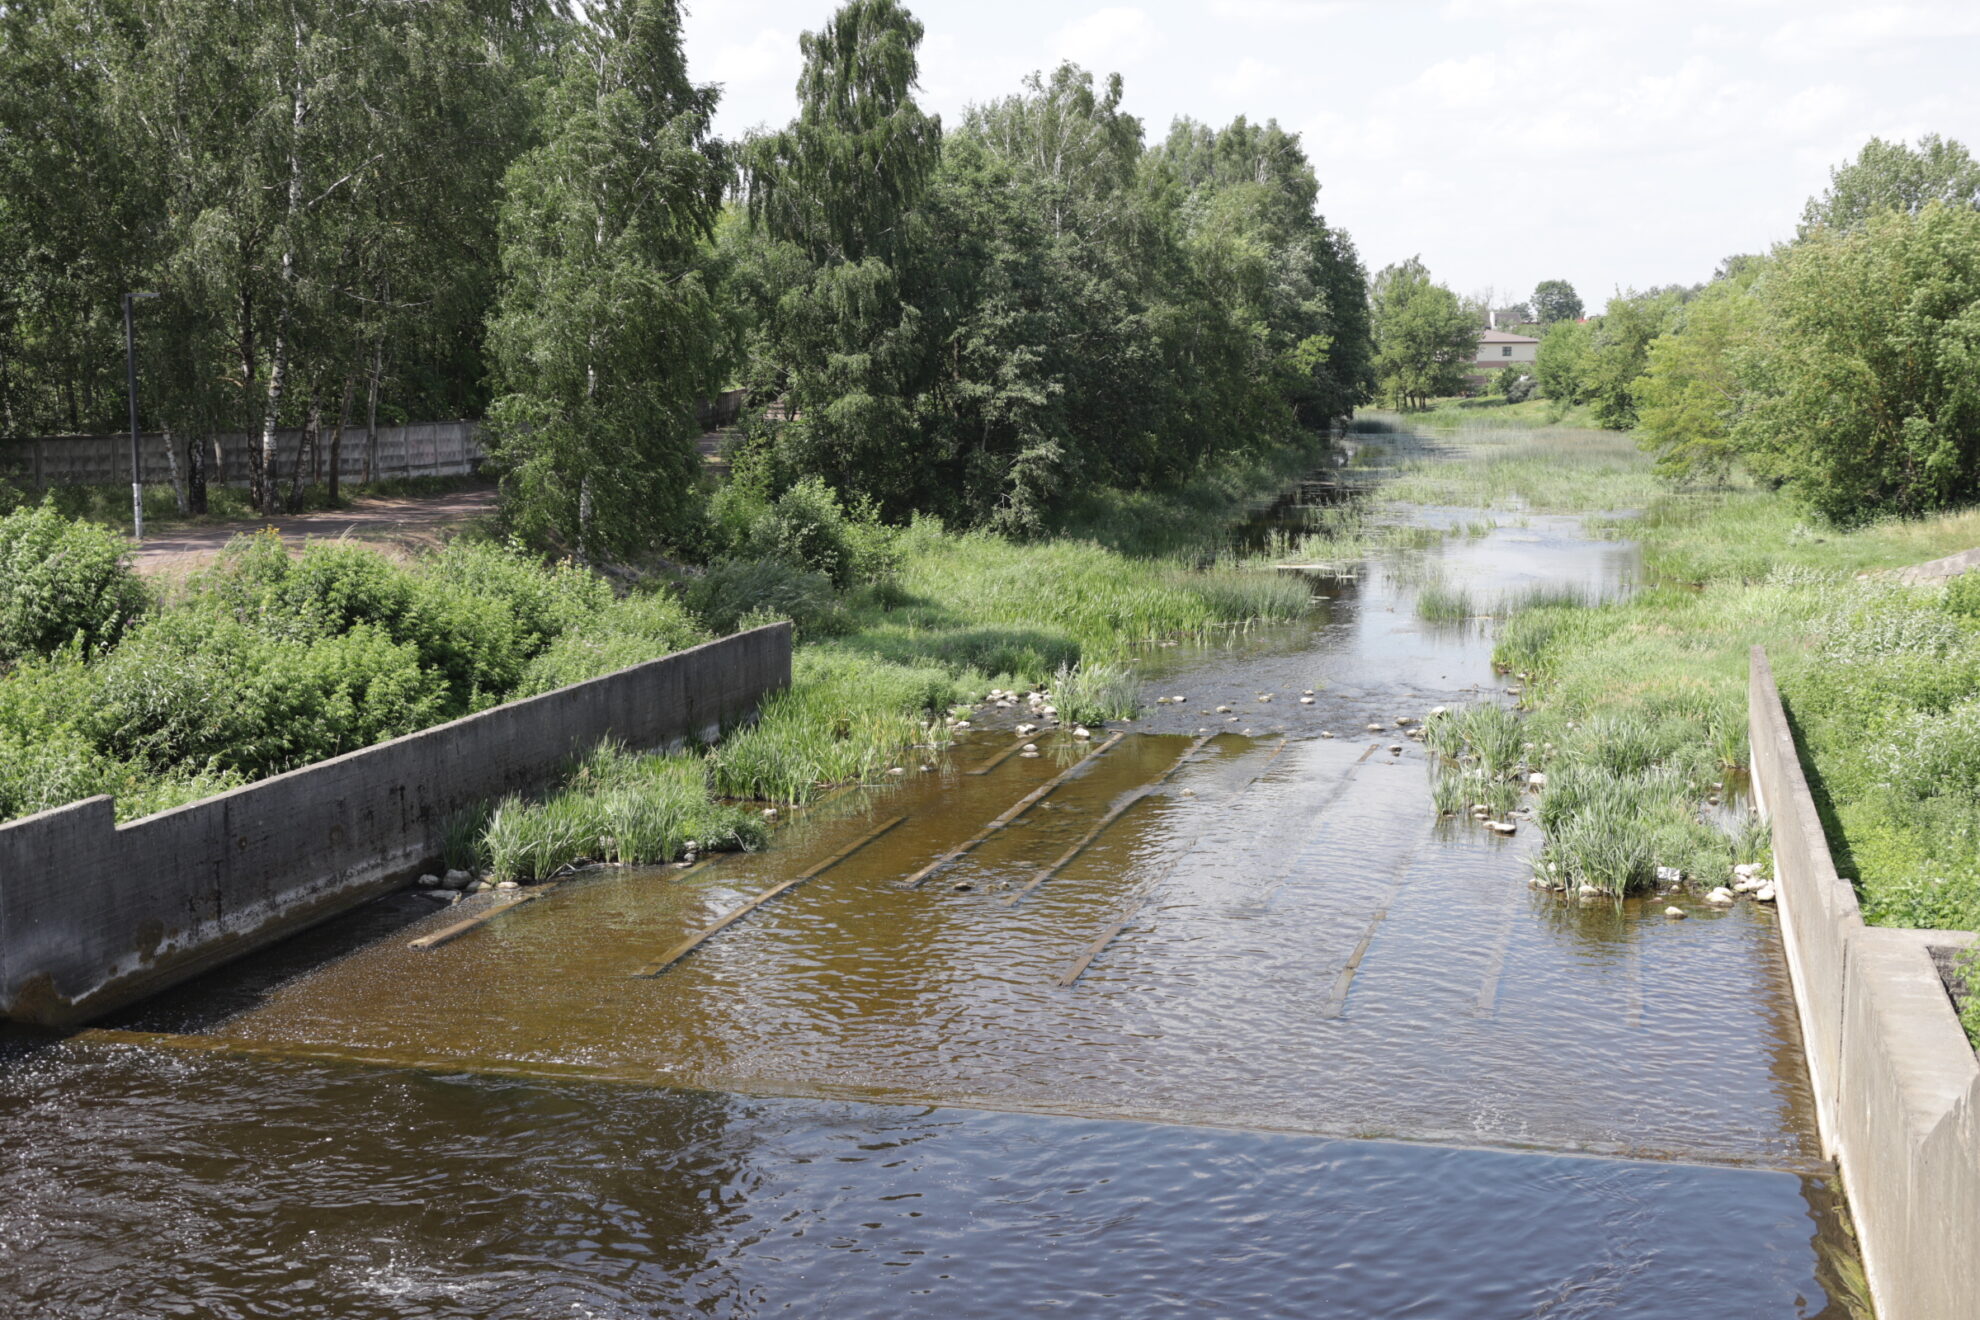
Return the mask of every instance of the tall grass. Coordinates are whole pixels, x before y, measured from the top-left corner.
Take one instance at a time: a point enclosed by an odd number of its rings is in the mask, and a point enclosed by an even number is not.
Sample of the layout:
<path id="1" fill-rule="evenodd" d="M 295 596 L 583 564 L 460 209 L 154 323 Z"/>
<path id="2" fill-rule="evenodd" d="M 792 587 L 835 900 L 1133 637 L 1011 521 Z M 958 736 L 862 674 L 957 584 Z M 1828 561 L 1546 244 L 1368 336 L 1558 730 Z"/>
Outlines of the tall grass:
<path id="1" fill-rule="evenodd" d="M 909 750 L 944 747 L 952 737 L 939 714 L 963 701 L 967 689 L 957 675 L 937 666 L 912 667 L 884 662 L 836 648 L 814 647 L 801 650 L 795 660 L 792 687 L 765 700 L 756 724 L 730 735 L 710 756 L 714 782 L 722 796 L 802 803 L 829 787 L 875 779 L 899 764 Z"/>
<path id="2" fill-rule="evenodd" d="M 481 834 L 480 852 L 495 880 L 539 881 L 585 861 L 642 864 L 670 861 L 681 855 L 691 840 L 704 852 L 761 847 L 767 834 L 762 818 L 755 812 L 715 801 L 707 762 L 689 753 L 641 755 L 607 743 L 584 758 L 559 792 L 543 800 L 506 797 L 489 812 Z"/>
<path id="3" fill-rule="evenodd" d="M 1382 493 L 1387 500 L 1434 505 L 1518 510 L 1579 512 L 1643 508 L 1664 493 L 1649 459 L 1629 437 L 1602 431 L 1534 432 L 1525 427 L 1496 431 L 1469 425 L 1452 435 L 1459 445 L 1456 453 L 1407 460 Z"/>
<path id="4" fill-rule="evenodd" d="M 1416 613 L 1423 619 L 1436 622 L 1455 622 L 1467 620 L 1473 617 L 1475 610 L 1468 592 L 1463 587 L 1454 587 L 1442 581 L 1432 581 L 1420 590 L 1416 603 Z"/>
<path id="5" fill-rule="evenodd" d="M 1133 717 L 1138 711 L 1138 684 L 1128 667 L 1103 663 L 1061 669 L 1055 676 L 1051 689 L 1054 702 L 1062 720 L 1071 723 L 1086 724 Z"/>

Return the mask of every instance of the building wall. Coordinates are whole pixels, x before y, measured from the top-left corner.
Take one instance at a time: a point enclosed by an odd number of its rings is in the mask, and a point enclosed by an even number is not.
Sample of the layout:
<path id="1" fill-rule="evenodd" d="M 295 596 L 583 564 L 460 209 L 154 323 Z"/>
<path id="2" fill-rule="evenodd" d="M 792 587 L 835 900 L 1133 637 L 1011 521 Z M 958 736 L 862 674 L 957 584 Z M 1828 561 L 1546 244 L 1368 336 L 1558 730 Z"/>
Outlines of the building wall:
<path id="1" fill-rule="evenodd" d="M 474 804 L 547 786 L 570 758 L 609 738 L 647 749 L 704 737 L 752 717 L 761 699 L 791 680 L 790 625 L 776 623 L 299 769 L 119 827 L 110 797 L 97 797 L 0 825 L 0 1015 L 53 1028 L 79 1023 L 295 932 L 402 884 L 438 860 L 449 820 Z"/>

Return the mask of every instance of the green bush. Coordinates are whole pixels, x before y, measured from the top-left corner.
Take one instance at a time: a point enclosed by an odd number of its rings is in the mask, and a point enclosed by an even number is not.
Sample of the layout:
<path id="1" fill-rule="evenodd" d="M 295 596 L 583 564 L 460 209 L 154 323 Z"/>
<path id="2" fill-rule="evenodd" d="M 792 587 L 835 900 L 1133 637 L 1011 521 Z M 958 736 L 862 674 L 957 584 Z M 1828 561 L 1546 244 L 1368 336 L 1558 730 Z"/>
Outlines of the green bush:
<path id="1" fill-rule="evenodd" d="M 747 619 L 791 619 L 799 635 L 808 638 L 831 635 L 843 628 L 840 604 L 828 577 L 779 559 L 720 560 L 686 586 L 686 604 L 711 632 L 722 636 L 736 631 Z"/>
<path id="2" fill-rule="evenodd" d="M 517 695 L 531 695 L 597 677 L 707 641 L 708 633 L 695 622 L 680 599 L 663 591 L 635 595 L 618 602 L 579 629 L 564 634 L 530 662 L 517 689 Z"/>
<path id="3" fill-rule="evenodd" d="M 395 643 L 377 627 L 363 623 L 345 634 L 302 642 L 277 639 L 233 620 L 194 613 L 165 613 L 148 620 L 94 667 L 96 701 L 84 729 L 113 757 L 161 769 L 205 767 L 255 778 L 326 758 L 436 723 L 445 713 L 444 686 L 438 676 L 422 668 L 415 648 Z"/>
<path id="4" fill-rule="evenodd" d="M 106 529 L 66 520 L 46 503 L 0 516 L 0 667 L 33 655 L 48 655 L 78 640 L 85 652 L 94 653 L 111 646 L 147 605 L 147 594 L 128 563 L 122 539 Z"/>

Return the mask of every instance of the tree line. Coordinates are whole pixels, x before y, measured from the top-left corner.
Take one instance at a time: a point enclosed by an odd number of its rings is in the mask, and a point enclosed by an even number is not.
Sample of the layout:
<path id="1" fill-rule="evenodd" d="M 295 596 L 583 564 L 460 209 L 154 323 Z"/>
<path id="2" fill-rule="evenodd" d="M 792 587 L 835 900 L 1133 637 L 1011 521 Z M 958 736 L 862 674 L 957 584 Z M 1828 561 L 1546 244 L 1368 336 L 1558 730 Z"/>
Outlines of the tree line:
<path id="1" fill-rule="evenodd" d="M 1665 473 L 1678 480 L 1718 480 L 1737 467 L 1770 484 L 1789 487 L 1830 520 L 1846 524 L 1886 513 L 1916 515 L 1980 501 L 1980 164 L 1957 142 L 1927 135 L 1914 146 L 1874 139 L 1805 206 L 1796 238 L 1768 252 L 1727 258 L 1707 283 L 1620 294 L 1585 324 L 1556 326 L 1541 344 L 1536 374 L 1552 399 L 1584 404 L 1601 426 L 1634 430 Z"/>
<path id="2" fill-rule="evenodd" d="M 433 0 L 414 6 L 379 0 L 33 0 L 0 8 L 0 434 L 117 429 L 122 420 L 120 295 L 159 292 L 140 312 L 144 419 L 168 432 L 197 510 L 219 431 L 256 434 L 247 475 L 262 509 L 291 503 L 313 457 L 283 443 L 285 428 L 332 452 L 411 416 L 484 415 L 515 528 L 590 558 L 678 540 L 699 514 L 695 402 L 731 385 L 748 391 L 736 470 L 772 495 L 814 476 L 894 519 L 918 510 L 1021 534 L 1047 526 L 1060 501 L 1084 488 L 1161 488 L 1231 455 L 1329 425 L 1369 397 L 1375 379 L 1364 274 L 1350 238 L 1316 214 L 1317 181 L 1296 134 L 1241 118 L 1219 128 L 1182 119 L 1157 141 L 1122 107 L 1122 83 L 1067 64 L 945 125 L 916 102 L 921 24 L 894 0 L 849 0 L 803 40 L 798 116 L 784 128 L 724 142 L 710 128 L 719 90 L 692 80 L 674 0 Z"/>

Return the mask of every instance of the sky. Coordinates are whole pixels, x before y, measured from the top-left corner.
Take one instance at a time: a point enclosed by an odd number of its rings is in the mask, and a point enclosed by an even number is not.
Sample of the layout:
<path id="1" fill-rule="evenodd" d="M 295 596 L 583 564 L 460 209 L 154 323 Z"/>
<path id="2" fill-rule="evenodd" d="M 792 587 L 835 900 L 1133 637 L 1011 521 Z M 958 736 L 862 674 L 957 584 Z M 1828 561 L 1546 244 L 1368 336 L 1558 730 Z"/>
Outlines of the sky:
<path id="1" fill-rule="evenodd" d="M 1321 183 L 1320 212 L 1353 236 L 1370 270 L 1419 254 L 1435 277 L 1466 296 L 1495 291 L 1497 305 L 1523 298 L 1540 279 L 1568 278 L 1592 307 L 1619 289 L 1702 281 L 1724 257 L 1791 238 L 1803 203 L 1872 136 L 1909 140 L 1933 131 L 1980 149 L 1980 0 L 1848 4 L 1822 0 L 1154 0 L 1136 4 L 1075 0 L 906 0 L 927 31 L 921 52 L 921 104 L 953 123 L 965 106 L 1016 92 L 1024 75 L 1068 60 L 1125 78 L 1125 106 L 1157 141 L 1177 116 L 1221 124 L 1240 114 L 1299 132 Z M 691 76 L 725 87 L 717 131 L 728 137 L 793 117 L 801 31 L 822 27 L 835 0 L 683 0 Z"/>

